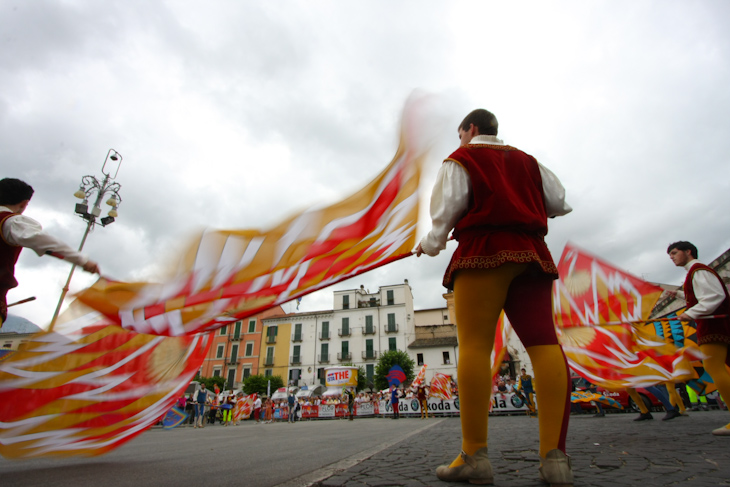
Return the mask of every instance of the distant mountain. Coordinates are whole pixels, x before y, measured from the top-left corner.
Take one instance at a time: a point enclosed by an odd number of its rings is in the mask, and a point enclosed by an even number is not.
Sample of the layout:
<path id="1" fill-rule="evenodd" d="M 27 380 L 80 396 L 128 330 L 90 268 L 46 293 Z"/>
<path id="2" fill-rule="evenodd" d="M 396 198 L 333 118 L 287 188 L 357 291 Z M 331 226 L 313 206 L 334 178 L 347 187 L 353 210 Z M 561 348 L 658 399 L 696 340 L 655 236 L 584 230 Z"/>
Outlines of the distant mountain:
<path id="1" fill-rule="evenodd" d="M 0 328 L 0 333 L 18 333 L 22 334 L 27 333 L 35 333 L 43 330 L 42 329 L 27 319 L 18 316 L 8 315 L 6 322 L 3 323 L 2 328 Z"/>

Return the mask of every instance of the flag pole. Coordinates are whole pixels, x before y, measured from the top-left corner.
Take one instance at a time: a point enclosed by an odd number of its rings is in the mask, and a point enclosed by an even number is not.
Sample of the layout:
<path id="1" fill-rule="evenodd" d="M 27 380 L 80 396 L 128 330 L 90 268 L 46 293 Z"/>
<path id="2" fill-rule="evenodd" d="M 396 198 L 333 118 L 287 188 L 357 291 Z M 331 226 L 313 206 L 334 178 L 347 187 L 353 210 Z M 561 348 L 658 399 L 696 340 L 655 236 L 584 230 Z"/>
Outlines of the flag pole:
<path id="1" fill-rule="evenodd" d="M 10 307 L 25 303 L 35 300 L 36 298 L 37 297 L 33 296 L 15 302 L 7 305 L 7 307 Z"/>
<path id="2" fill-rule="evenodd" d="M 678 317 L 670 318 L 667 317 L 663 318 L 657 318 L 644 320 L 628 321 L 616 321 L 597 324 L 572 324 L 571 322 L 567 328 L 576 327 L 583 327 L 588 326 L 593 327 L 614 326 L 612 325 L 631 324 L 631 325 L 638 324 L 658 322 L 681 321 Z M 717 319 L 726 318 L 730 315 L 724 314 L 719 315 L 714 315 L 704 316 L 697 319 Z M 565 326 L 561 326 L 561 328 L 566 328 Z"/>

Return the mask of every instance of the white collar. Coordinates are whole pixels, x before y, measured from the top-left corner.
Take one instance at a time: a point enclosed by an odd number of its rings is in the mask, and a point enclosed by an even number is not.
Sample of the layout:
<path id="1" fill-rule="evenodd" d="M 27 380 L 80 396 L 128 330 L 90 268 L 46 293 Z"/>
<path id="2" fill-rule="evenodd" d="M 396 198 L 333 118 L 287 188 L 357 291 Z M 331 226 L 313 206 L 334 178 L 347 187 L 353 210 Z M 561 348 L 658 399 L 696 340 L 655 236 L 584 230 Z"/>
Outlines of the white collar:
<path id="1" fill-rule="evenodd" d="M 693 259 L 686 264 L 685 264 L 684 268 L 689 271 L 690 268 L 696 263 L 700 263 L 699 260 L 695 259 Z"/>
<path id="2" fill-rule="evenodd" d="M 494 135 L 476 135 L 471 139 L 470 144 L 479 144 L 500 145 L 507 145 L 500 139 Z"/>

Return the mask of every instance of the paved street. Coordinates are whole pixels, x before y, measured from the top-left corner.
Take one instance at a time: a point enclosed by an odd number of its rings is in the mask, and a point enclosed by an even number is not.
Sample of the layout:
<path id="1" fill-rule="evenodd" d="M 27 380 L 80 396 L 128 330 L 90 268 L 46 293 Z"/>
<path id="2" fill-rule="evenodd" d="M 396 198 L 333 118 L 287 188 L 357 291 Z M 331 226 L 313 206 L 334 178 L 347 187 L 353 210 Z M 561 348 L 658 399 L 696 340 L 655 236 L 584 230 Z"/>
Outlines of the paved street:
<path id="1" fill-rule="evenodd" d="M 77 487 L 102 485 L 106 487 L 191 485 L 273 487 L 334 487 L 399 486 L 410 487 L 455 485 L 439 482 L 434 475 L 435 466 L 450 462 L 459 450 L 460 425 L 458 418 L 420 420 L 406 418 L 399 420 L 371 418 L 351 422 L 340 420 L 258 425 L 248 422 L 237 427 L 209 426 L 202 430 L 183 428 L 167 431 L 155 428 L 110 454 L 94 458 L 41 459 L 22 461 L 0 460 L 0 485 L 11 487 L 34 486 Z M 730 486 L 730 438 L 713 437 L 709 432 L 730 419 L 726 411 L 699 412 L 667 422 L 659 421 L 663 413 L 655 413 L 655 421 L 634 423 L 635 414 L 609 414 L 604 418 L 594 418 L 590 415 L 572 416 L 569 434 L 569 452 L 572 456 L 577 486 Z M 541 486 L 537 474 L 537 420 L 521 416 L 490 417 L 490 455 L 495 471 L 495 485 L 506 487 Z"/>
<path id="2" fill-rule="evenodd" d="M 588 414 L 572 415 L 568 439 L 568 453 L 572 456 L 576 487 L 661 486 L 730 486 L 730 437 L 713 437 L 709 431 L 730 421 L 728 411 L 705 412 L 691 412 L 689 417 L 682 417 L 666 422 L 659 420 L 665 413 L 654 413 L 653 421 L 633 422 L 637 414 L 629 413 L 608 414 L 603 418 L 595 418 Z M 437 466 L 450 463 L 460 451 L 460 424 L 457 418 L 442 420 L 432 428 L 405 441 L 384 450 L 357 465 L 317 484 L 322 487 L 401 486 L 405 487 L 452 486 L 456 484 L 437 481 L 434 471 Z M 506 487 L 529 487 L 544 486 L 538 479 L 538 441 L 537 420 L 519 416 L 490 417 L 490 457 L 495 473 L 495 485 Z M 407 420 L 415 423 L 427 421 Z"/>

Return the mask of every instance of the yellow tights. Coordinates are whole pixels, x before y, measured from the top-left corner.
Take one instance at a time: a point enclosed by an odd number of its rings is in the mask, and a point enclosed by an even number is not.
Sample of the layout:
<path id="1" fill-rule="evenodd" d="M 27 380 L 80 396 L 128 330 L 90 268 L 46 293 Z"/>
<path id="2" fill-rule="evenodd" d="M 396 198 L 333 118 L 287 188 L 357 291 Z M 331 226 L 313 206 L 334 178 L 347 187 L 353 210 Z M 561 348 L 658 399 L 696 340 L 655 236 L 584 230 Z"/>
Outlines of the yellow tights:
<path id="1" fill-rule="evenodd" d="M 504 305 L 511 281 L 526 269 L 526 265 L 508 264 L 495 269 L 483 270 L 462 270 L 457 274 L 454 285 L 455 314 L 459 344 L 458 374 L 460 411 L 462 430 L 462 450 L 471 456 L 478 450 L 487 446 L 489 405 L 491 397 L 491 370 L 490 355 L 493 347 L 497 322 Z M 540 454 L 543 458 L 549 450 L 558 448 L 569 394 L 567 368 L 562 350 L 559 345 L 539 345 L 526 348 L 532 362 L 535 378 L 535 388 L 541 404 L 539 419 L 540 435 Z M 455 467 L 464 463 L 460 456 L 450 466 Z"/>
<path id="2" fill-rule="evenodd" d="M 708 356 L 703 362 L 703 366 L 712 378 L 720 394 L 724 398 L 730 398 L 730 374 L 725 364 L 728 352 L 728 345 L 723 343 L 712 343 L 700 345 L 701 352 Z M 725 427 L 730 429 L 730 423 Z"/>

